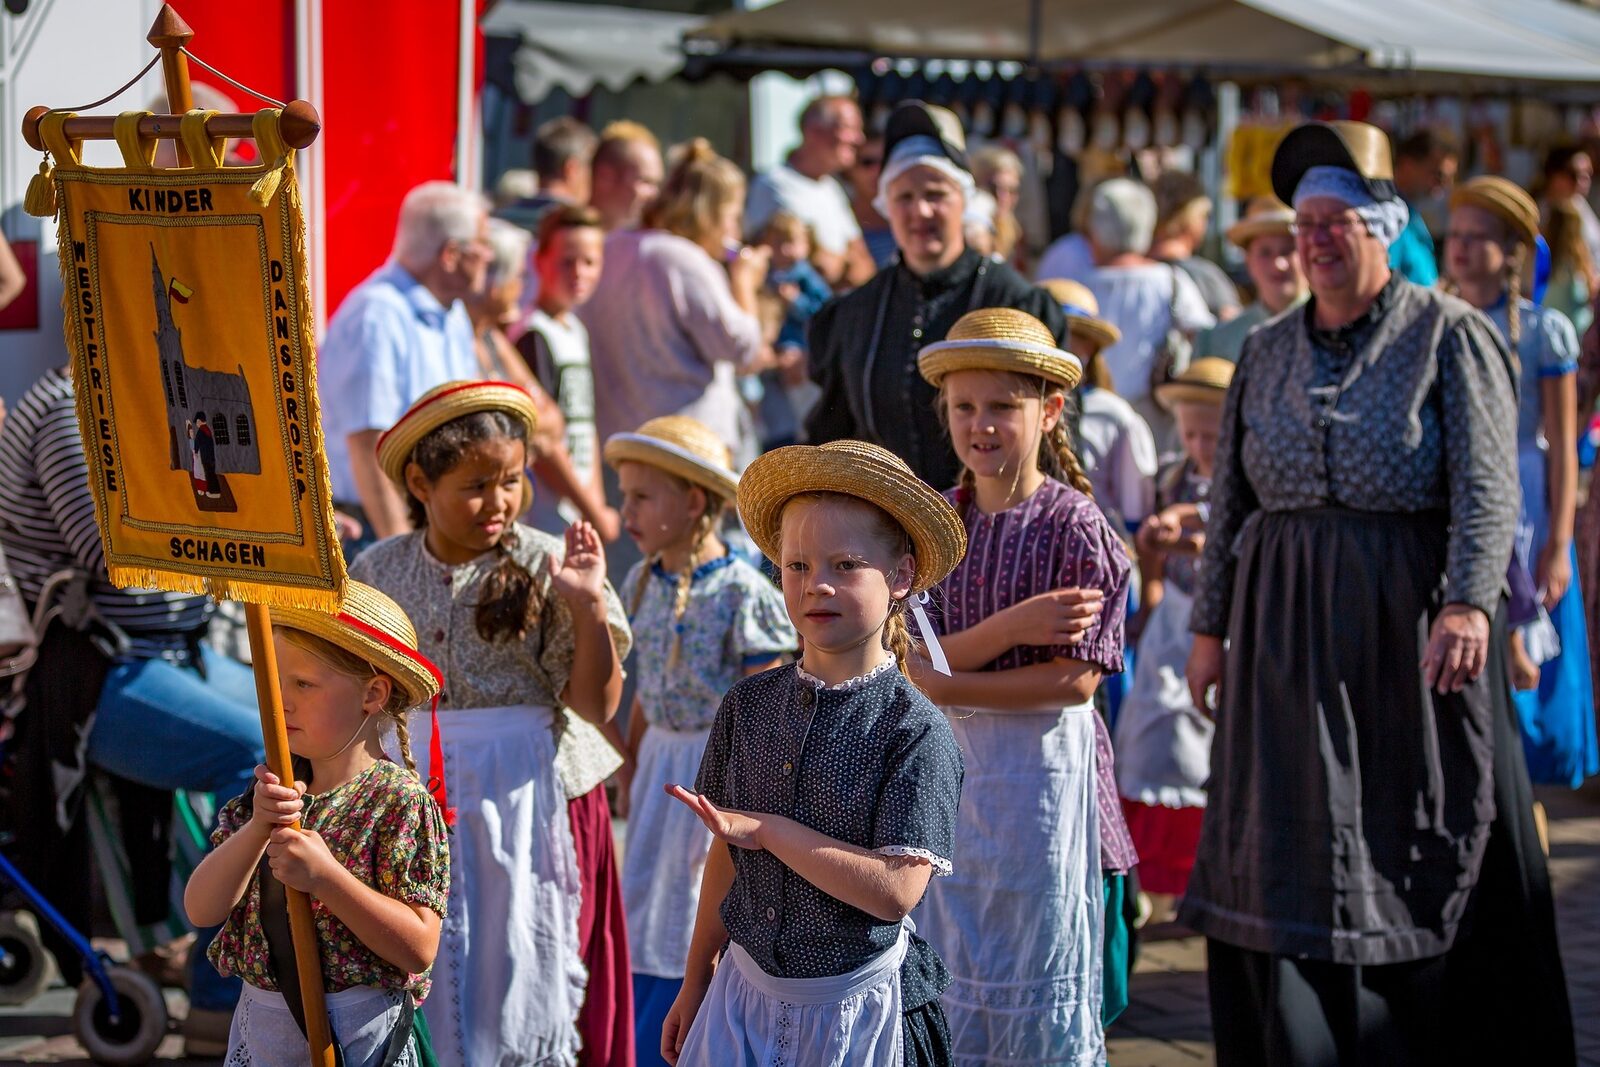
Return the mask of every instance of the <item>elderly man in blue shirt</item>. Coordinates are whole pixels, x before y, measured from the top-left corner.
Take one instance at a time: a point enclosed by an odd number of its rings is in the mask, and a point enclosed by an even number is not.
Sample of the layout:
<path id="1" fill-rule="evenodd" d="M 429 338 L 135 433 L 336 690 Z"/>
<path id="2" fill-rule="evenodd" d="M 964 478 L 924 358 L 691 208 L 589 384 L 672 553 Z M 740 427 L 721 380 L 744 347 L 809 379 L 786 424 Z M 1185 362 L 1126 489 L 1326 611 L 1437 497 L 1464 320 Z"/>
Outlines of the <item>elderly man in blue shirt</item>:
<path id="1" fill-rule="evenodd" d="M 392 258 L 346 297 L 330 323 L 319 354 L 319 385 L 326 450 L 336 506 L 365 525 L 363 540 L 388 537 L 410 528 L 404 501 L 380 470 L 376 458 L 376 440 L 426 391 L 448 381 L 480 377 L 469 318 L 460 300 L 482 289 L 491 252 L 487 240 L 488 206 L 482 195 L 439 180 L 418 185 L 407 194 L 401 208 Z"/>

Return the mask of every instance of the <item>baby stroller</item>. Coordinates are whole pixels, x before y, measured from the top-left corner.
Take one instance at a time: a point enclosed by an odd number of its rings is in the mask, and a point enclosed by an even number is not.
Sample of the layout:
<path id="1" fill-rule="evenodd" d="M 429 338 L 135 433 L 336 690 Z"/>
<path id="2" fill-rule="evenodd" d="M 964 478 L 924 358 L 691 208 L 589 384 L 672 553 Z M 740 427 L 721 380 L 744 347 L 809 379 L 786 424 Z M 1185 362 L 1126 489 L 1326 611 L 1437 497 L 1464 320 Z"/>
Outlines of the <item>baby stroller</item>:
<path id="1" fill-rule="evenodd" d="M 117 964 L 77 929 L 27 880 L 4 853 L 11 840 L 0 833 L 0 890 L 15 889 L 31 910 L 0 911 L 0 1004 L 20 1006 L 45 991 L 55 973 L 55 960 L 42 940 L 39 919 L 49 926 L 79 955 L 85 978 L 77 993 L 73 1016 L 74 1033 L 96 1063 L 114 1065 L 148 1063 L 169 1029 L 169 1016 L 161 987 L 142 971 Z M 51 576 L 41 592 L 30 623 L 40 642 L 53 620 L 78 629 L 92 621 L 116 635 L 116 627 L 97 617 L 84 572 L 66 569 Z M 24 680 L 32 657 L 23 655 L 0 666 L 0 725 L 9 724 L 20 710 Z M 0 767 L 5 766 L 6 742 L 0 738 Z M 0 579 L 9 579 L 0 565 Z"/>

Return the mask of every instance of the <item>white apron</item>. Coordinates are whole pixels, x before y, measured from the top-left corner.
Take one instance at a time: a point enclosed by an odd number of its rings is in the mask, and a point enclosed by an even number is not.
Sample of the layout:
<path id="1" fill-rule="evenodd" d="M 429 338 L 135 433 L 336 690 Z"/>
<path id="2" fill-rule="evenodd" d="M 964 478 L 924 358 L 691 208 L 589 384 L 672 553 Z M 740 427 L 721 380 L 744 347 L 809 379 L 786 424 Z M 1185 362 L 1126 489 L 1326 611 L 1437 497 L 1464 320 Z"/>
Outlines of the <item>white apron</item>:
<path id="1" fill-rule="evenodd" d="M 223 1067 L 310 1067 L 308 1042 L 298 1027 L 282 995 L 245 983 L 231 1023 L 228 1053 Z M 393 1027 L 399 1022 L 405 991 L 357 986 L 327 995 L 326 1002 L 331 1028 L 344 1053 L 346 1067 L 364 1067 L 382 1062 Z M 420 1063 L 415 1046 L 410 1040 L 396 1067 L 416 1067 Z"/>
<path id="2" fill-rule="evenodd" d="M 1114 734 L 1118 786 L 1121 796 L 1149 805 L 1175 808 L 1206 806 L 1205 784 L 1209 776 L 1213 722 L 1194 707 L 1184 673 L 1194 637 L 1188 630 L 1193 598 L 1168 584 L 1164 597 L 1152 611 L 1138 646 L 1132 688 L 1121 706 Z"/>
<path id="3" fill-rule="evenodd" d="M 946 708 L 966 768 L 949 876 L 931 880 L 918 920 L 919 930 L 940 955 L 954 979 L 941 1001 L 950 1029 L 955 1064 L 1094 1065 L 1105 1061 L 1102 1023 L 1104 907 L 1098 833 L 1093 706 L 1087 703 L 1055 712 L 1025 713 Z"/>
<path id="4" fill-rule="evenodd" d="M 674 783 L 693 789 L 710 730 L 678 731 L 651 724 L 642 738 L 632 785 L 621 881 L 629 938 L 631 968 L 634 973 L 673 979 L 682 979 L 697 911 L 701 879 L 713 836 L 690 808 L 663 792 L 665 784 Z"/>
<path id="5" fill-rule="evenodd" d="M 450 836 L 451 872 L 449 899 L 433 974 L 433 990 L 423 1006 L 441 1067 L 519 1067 L 575 1064 L 580 1044 L 576 1023 L 588 977 L 580 956 L 578 930 L 581 890 L 566 799 L 556 772 L 552 709 L 541 706 L 449 710 L 439 715 L 449 804 L 457 811 Z M 411 744 L 424 782 L 430 777 L 431 716 L 425 711 L 408 715 Z"/>
<path id="6" fill-rule="evenodd" d="M 737 943 L 730 943 L 696 1016 L 678 1062 L 679 1067 L 900 1067 L 903 1058 L 900 969 L 908 950 L 910 922 L 906 921 L 895 944 L 855 971 L 825 978 L 787 979 L 767 975 Z"/>

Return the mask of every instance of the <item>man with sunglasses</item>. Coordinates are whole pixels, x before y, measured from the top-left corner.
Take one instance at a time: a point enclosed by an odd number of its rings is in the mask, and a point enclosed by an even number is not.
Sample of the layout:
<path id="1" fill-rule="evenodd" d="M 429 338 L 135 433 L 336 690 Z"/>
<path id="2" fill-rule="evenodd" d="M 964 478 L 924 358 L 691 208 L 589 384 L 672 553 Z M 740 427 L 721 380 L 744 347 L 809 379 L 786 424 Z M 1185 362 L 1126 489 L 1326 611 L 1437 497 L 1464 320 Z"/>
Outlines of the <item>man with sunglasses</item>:
<path id="1" fill-rule="evenodd" d="M 345 548 L 348 556 L 360 545 L 409 530 L 405 504 L 376 464 L 376 440 L 424 392 L 451 380 L 480 378 L 471 325 L 461 299 L 482 290 L 492 253 L 488 241 L 488 203 L 480 194 L 438 180 L 412 188 L 402 203 L 392 258 L 347 296 L 331 319 L 320 348 L 318 377 L 326 451 L 336 509 L 356 519 L 365 530 Z"/>

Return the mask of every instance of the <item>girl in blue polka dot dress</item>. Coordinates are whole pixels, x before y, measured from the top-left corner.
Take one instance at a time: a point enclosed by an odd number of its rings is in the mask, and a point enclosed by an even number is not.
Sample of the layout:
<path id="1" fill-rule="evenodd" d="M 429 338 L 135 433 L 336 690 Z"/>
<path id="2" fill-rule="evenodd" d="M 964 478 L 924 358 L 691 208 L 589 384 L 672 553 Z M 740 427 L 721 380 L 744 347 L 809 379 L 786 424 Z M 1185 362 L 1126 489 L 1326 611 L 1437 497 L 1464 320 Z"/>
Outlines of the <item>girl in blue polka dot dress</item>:
<path id="1" fill-rule="evenodd" d="M 716 839 L 708 858 L 683 986 L 662 1030 L 662 1057 L 682 1067 L 746 1063 L 824 1067 L 890 1067 L 950 1063 L 948 1033 L 938 999 L 949 978 L 935 951 L 913 933 L 908 917 L 936 874 L 947 874 L 962 777 L 961 758 L 944 717 L 902 673 L 912 645 L 904 617 L 907 598 L 938 582 L 958 561 L 966 543 L 956 513 L 900 460 L 877 446 L 842 440 L 819 447 L 795 446 L 769 452 L 746 469 L 737 492 L 740 513 L 756 545 L 780 566 L 787 613 L 804 641 L 803 661 L 742 680 L 729 691 L 717 715 L 694 790 L 671 786 L 668 792 L 698 815 Z"/>

